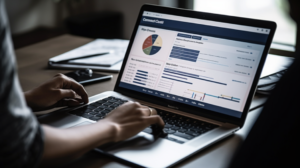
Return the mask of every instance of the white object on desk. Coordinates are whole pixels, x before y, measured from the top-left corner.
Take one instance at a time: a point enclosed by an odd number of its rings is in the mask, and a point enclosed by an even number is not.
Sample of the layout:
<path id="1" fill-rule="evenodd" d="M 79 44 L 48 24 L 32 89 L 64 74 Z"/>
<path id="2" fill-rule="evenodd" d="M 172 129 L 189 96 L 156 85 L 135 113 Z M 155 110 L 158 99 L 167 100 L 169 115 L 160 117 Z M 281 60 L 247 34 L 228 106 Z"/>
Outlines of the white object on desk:
<path id="1" fill-rule="evenodd" d="M 128 46 L 129 40 L 113 39 L 96 39 L 96 40 L 77 48 L 62 54 L 49 59 L 49 67 L 59 68 L 78 69 L 90 68 L 94 70 L 98 70 L 115 72 L 119 72 L 121 67 L 124 56 Z M 82 57 L 82 56 L 98 54 L 103 54 L 108 52 L 109 54 L 98 56 L 87 58 L 78 59 L 74 60 L 68 61 L 68 63 L 58 63 L 56 62 Z M 100 66 L 104 64 L 114 64 L 111 66 Z"/>
<path id="2" fill-rule="evenodd" d="M 87 65 L 102 66 L 106 66 L 108 67 L 114 65 L 119 62 L 121 62 L 124 58 L 125 53 L 123 52 L 111 52 L 109 53 L 104 55 L 89 57 L 91 58 L 85 58 L 73 60 L 68 61 L 68 64 L 72 64 Z"/>
<path id="3" fill-rule="evenodd" d="M 294 58 L 290 57 L 280 56 L 278 55 L 268 54 L 264 67 L 262 73 L 260 77 L 265 77 L 276 73 L 282 71 L 286 69 L 291 65 L 294 60 Z"/>
<path id="4" fill-rule="evenodd" d="M 89 68 L 93 70 L 105 71 L 110 72 L 119 72 L 121 68 L 122 64 L 122 61 L 110 67 L 99 66 L 89 65 L 84 65 L 68 64 L 53 64 L 50 66 L 54 68 L 69 69 L 84 69 Z"/>

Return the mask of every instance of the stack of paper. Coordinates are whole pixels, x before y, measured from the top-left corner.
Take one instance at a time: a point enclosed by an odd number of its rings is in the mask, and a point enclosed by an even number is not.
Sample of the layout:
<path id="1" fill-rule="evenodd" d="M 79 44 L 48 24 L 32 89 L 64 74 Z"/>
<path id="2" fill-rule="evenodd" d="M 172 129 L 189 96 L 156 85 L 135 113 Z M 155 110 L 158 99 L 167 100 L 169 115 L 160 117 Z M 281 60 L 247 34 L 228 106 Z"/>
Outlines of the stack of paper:
<path id="1" fill-rule="evenodd" d="M 127 40 L 114 39 L 110 40 L 104 39 L 97 39 L 87 44 L 67 52 L 49 59 L 49 66 L 57 68 L 69 68 L 76 69 L 89 68 L 97 70 L 110 71 L 117 72 L 120 70 L 124 56 L 128 46 L 129 41 Z M 94 55 L 97 54 L 105 54 L 88 58 L 80 58 L 81 57 L 90 55 Z M 72 60 L 69 59 L 79 58 L 80 59 Z M 66 61 L 62 63 L 61 61 Z"/>

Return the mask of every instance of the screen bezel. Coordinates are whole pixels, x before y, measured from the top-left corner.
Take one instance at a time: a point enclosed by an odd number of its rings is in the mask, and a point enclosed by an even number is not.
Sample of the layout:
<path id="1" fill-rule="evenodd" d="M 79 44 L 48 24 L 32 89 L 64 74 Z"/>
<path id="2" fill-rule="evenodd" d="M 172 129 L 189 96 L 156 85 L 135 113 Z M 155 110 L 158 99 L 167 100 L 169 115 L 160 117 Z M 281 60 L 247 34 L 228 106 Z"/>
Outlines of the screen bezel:
<path id="1" fill-rule="evenodd" d="M 254 19 L 245 18 L 230 16 L 215 14 L 201 12 L 182 9 L 178 9 L 145 4 L 141 8 L 129 43 L 123 62 L 120 73 L 115 86 L 114 91 L 121 93 L 127 96 L 142 100 L 148 102 L 162 106 L 167 107 L 173 106 L 178 108 L 178 110 L 208 118 L 219 121 L 231 123 L 242 127 L 244 123 L 253 97 L 267 56 L 276 28 L 276 23 L 271 21 L 258 20 Z M 131 48 L 136 35 L 137 30 L 144 11 L 153 12 L 178 16 L 214 21 L 242 25 L 246 26 L 259 27 L 267 29 L 271 29 L 259 64 L 250 90 L 248 98 L 245 104 L 244 109 L 240 118 L 235 117 L 204 109 L 199 108 L 188 105 L 178 102 L 165 99 L 147 94 L 120 87 L 119 86 L 124 70 L 126 64 L 128 59 Z"/>

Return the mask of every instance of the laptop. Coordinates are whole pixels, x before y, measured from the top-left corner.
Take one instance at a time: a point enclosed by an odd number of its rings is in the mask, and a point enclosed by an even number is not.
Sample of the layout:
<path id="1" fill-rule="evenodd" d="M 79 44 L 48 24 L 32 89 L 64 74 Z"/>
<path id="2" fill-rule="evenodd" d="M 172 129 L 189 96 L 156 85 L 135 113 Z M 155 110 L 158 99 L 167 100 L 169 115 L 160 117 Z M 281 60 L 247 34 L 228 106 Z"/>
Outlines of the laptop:
<path id="1" fill-rule="evenodd" d="M 141 9 L 124 59 L 123 64 L 113 91 L 104 92 L 90 98 L 90 104 L 74 108 L 67 108 L 40 118 L 41 122 L 57 127 L 65 128 L 94 123 L 104 118 L 106 114 L 129 100 L 138 102 L 156 109 L 166 123 L 164 131 L 168 135 L 156 138 L 153 137 L 151 128 L 147 128 L 134 137 L 119 143 L 105 145 L 95 149 L 101 153 L 127 161 L 143 167 L 168 167 L 173 165 L 201 150 L 231 135 L 243 127 L 259 79 L 276 27 L 274 22 L 229 16 L 178 9 L 149 5 L 144 5 Z"/>

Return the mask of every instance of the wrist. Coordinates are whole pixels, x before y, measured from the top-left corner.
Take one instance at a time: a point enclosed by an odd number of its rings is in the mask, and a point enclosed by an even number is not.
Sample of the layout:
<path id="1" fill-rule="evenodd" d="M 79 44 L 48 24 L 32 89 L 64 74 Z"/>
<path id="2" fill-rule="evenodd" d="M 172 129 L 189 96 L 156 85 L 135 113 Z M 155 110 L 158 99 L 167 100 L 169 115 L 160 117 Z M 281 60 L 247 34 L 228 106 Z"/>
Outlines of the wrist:
<path id="1" fill-rule="evenodd" d="M 97 123 L 99 124 L 101 129 L 105 128 L 106 132 L 106 134 L 101 133 L 101 136 L 105 135 L 106 136 L 105 138 L 107 142 L 105 143 L 110 142 L 115 142 L 119 141 L 119 135 L 120 129 L 119 125 L 113 122 L 106 119 L 102 119 L 104 120 L 101 120 Z"/>
<path id="2" fill-rule="evenodd" d="M 27 105 L 28 106 L 32 108 L 33 104 L 32 106 L 31 93 L 31 91 L 28 91 L 24 92 L 24 95 Z"/>

